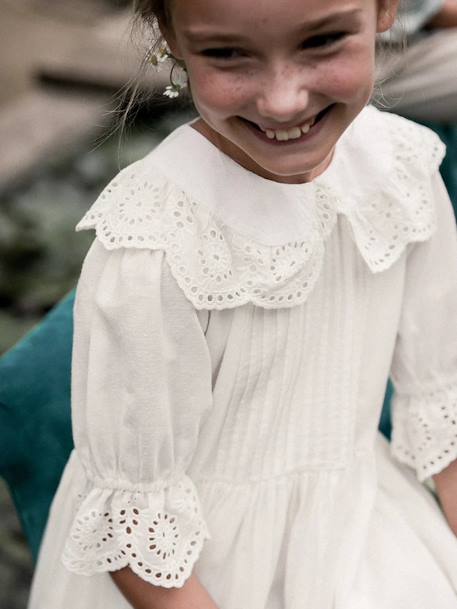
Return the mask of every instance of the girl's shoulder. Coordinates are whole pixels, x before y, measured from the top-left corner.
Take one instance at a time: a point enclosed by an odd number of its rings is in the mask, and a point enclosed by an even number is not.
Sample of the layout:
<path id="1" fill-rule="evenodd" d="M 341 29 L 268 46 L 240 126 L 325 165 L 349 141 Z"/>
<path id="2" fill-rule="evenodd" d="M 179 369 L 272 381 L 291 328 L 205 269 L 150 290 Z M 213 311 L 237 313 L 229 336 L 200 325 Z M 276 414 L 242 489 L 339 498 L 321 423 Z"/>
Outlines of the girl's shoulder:
<path id="1" fill-rule="evenodd" d="M 95 228 L 98 240 L 109 250 L 123 248 L 162 249 L 175 278 L 189 300 L 198 308 L 229 308 L 250 302 L 268 308 L 291 306 L 305 301 L 319 277 L 325 252 L 325 243 L 340 215 L 344 215 L 352 226 L 351 236 L 372 273 L 386 270 L 397 260 L 410 242 L 426 240 L 433 232 L 435 224 L 431 175 L 437 170 L 444 153 L 444 146 L 430 130 L 399 117 L 367 107 L 339 140 L 331 166 L 318 179 L 306 184 L 282 184 L 262 178 L 244 169 L 218 149 L 188 124 L 178 128 L 146 157 L 122 170 L 108 185 L 78 225 L 77 230 Z"/>

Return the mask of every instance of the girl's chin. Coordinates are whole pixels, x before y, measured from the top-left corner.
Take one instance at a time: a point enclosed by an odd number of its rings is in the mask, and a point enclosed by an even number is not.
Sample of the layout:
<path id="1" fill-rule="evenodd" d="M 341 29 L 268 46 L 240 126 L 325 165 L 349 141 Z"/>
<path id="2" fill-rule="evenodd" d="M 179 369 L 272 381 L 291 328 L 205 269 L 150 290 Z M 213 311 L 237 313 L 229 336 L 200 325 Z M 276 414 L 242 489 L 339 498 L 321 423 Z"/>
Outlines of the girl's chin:
<path id="1" fill-rule="evenodd" d="M 245 159 L 234 159 L 249 170 L 265 178 L 284 183 L 302 183 L 311 181 L 324 172 L 330 163 L 332 157 L 332 153 L 325 155 L 324 158 L 317 158 L 309 159 L 305 163 L 303 157 L 303 152 L 296 154 L 296 159 L 290 158 L 276 159 L 272 163 L 271 155 L 265 156 L 259 155 L 257 151 L 244 148 Z"/>
<path id="2" fill-rule="evenodd" d="M 317 165 L 311 164 L 304 165 L 303 162 L 294 164 L 273 164 L 261 158 L 254 154 L 247 153 L 247 159 L 234 159 L 246 169 L 266 179 L 283 183 L 302 183 L 309 182 L 323 172 L 328 164 L 322 163 Z"/>
<path id="3" fill-rule="evenodd" d="M 302 167 L 298 168 L 285 170 L 284 168 L 277 169 L 272 167 L 266 168 L 262 167 L 258 173 L 261 177 L 281 183 L 297 184 L 310 182 L 322 172 L 315 168 L 306 168 Z"/>
<path id="4" fill-rule="evenodd" d="M 213 141 L 220 150 L 246 169 L 266 179 L 284 183 L 303 183 L 312 180 L 325 170 L 328 164 L 329 155 L 321 154 L 316 150 L 305 152 L 301 146 L 286 146 L 278 148 L 270 146 L 246 133 L 245 128 L 235 121 L 223 128 L 216 129 L 207 123 L 203 128 L 207 133 L 207 137 Z M 310 156 L 315 158 L 304 159 L 304 156 Z"/>

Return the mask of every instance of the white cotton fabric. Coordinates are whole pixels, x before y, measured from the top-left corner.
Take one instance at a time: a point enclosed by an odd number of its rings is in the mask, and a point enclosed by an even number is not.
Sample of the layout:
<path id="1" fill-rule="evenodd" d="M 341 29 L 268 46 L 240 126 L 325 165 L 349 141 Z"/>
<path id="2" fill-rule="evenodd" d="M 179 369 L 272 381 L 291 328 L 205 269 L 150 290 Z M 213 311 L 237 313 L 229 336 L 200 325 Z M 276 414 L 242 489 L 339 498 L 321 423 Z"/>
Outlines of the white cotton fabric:
<path id="1" fill-rule="evenodd" d="M 251 174 L 226 157 L 189 125 L 179 128 L 145 159 L 121 172 L 78 226 L 97 229 L 97 237 L 85 261 L 77 291 L 73 372 L 73 419 L 75 446 L 54 500 L 34 580 L 29 609 L 127 609 L 128 605 L 107 573 L 128 564 L 143 579 L 164 587 L 181 586 L 193 570 L 221 609 L 455 609 L 457 601 L 457 543 L 433 494 L 421 482 L 457 459 L 457 334 L 453 320 L 457 310 L 457 242 L 453 212 L 437 170 L 444 148 L 429 130 L 368 107 L 342 136 L 330 168 L 313 184 L 281 185 Z M 377 431 L 387 379 L 390 373 L 396 386 L 392 446 Z"/>

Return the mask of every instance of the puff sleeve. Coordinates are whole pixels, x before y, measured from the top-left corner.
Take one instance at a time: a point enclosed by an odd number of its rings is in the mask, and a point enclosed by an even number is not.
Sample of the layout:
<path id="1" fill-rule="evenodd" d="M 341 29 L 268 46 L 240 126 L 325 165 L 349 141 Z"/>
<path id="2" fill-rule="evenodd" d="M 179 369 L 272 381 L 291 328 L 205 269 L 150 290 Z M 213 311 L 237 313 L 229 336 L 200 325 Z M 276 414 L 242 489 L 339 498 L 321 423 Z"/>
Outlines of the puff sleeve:
<path id="1" fill-rule="evenodd" d="M 210 358 L 203 329 L 195 310 L 185 297 L 168 270 L 163 251 L 119 248 L 109 252 L 96 239 L 86 258 L 78 286 L 75 308 L 75 329 L 72 384 L 72 418 L 76 454 L 84 471 L 86 482 L 79 494 L 80 500 L 64 550 L 63 561 L 68 569 L 86 575 L 119 569 L 127 565 L 144 580 L 163 587 L 181 587 L 189 575 L 208 534 L 203 518 L 196 488 L 187 473 L 196 448 L 203 417 L 208 413 L 212 402 Z"/>
<path id="2" fill-rule="evenodd" d="M 436 204 L 437 227 L 435 233 L 428 241 L 412 245 L 408 255 L 403 305 L 397 342 L 395 349 L 391 374 L 395 389 L 392 405 L 392 416 L 393 430 L 391 447 L 392 453 L 398 460 L 414 468 L 420 482 L 441 471 L 457 458 L 457 240 L 455 220 L 450 201 L 440 175 L 437 171 L 432 178 L 432 189 Z"/>

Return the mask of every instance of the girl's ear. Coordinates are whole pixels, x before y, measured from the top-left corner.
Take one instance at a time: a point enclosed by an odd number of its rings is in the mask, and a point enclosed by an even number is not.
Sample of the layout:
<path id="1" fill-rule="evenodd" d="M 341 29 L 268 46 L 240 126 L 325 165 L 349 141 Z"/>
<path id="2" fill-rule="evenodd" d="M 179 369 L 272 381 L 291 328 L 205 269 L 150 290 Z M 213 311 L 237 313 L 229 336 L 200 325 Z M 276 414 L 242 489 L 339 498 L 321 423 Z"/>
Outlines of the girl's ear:
<path id="1" fill-rule="evenodd" d="M 377 32 L 379 33 L 384 32 L 390 29 L 394 22 L 396 17 L 399 4 L 399 0 L 377 0 Z"/>
<path id="2" fill-rule="evenodd" d="M 159 27 L 160 31 L 168 46 L 173 56 L 177 59 L 182 59 L 182 55 L 179 48 L 173 28 L 162 23 L 159 23 Z"/>

